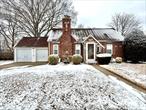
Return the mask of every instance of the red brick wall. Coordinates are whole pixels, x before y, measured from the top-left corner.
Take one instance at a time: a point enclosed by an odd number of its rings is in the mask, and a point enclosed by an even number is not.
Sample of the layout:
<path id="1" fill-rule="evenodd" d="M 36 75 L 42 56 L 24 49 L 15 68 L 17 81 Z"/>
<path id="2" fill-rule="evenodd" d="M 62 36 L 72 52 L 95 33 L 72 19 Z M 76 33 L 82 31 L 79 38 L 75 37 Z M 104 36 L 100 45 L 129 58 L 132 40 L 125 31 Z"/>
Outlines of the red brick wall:
<path id="1" fill-rule="evenodd" d="M 75 39 L 73 39 L 73 37 L 66 34 L 63 34 L 59 41 L 60 41 L 59 46 L 59 56 L 62 57 L 65 55 L 66 51 L 68 51 L 69 55 L 73 55 L 75 52 L 75 43 L 74 45 Z"/>
<path id="2" fill-rule="evenodd" d="M 50 54 L 53 54 L 53 44 L 54 43 L 50 42 Z"/>
<path id="3" fill-rule="evenodd" d="M 122 42 L 113 42 L 113 56 L 114 58 L 119 57 L 123 57 L 123 46 Z"/>
<path id="4" fill-rule="evenodd" d="M 123 46 L 122 42 L 115 42 L 111 43 L 113 44 L 113 56 L 114 58 L 119 57 L 123 57 Z M 105 42 L 100 43 L 105 47 L 105 48 L 102 48 L 101 51 L 102 53 L 106 53 L 106 45 L 108 43 Z"/>

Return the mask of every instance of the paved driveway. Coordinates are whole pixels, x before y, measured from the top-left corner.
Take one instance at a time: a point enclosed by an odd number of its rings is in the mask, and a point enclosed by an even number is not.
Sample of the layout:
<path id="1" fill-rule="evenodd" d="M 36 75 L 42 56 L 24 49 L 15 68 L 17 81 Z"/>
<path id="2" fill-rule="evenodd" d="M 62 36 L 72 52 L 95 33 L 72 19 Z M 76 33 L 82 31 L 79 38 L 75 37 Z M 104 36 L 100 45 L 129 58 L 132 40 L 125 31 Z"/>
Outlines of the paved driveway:
<path id="1" fill-rule="evenodd" d="M 0 69 L 8 68 L 18 66 L 22 66 L 29 65 L 31 67 L 32 66 L 43 65 L 48 63 L 46 62 L 29 62 L 25 63 L 27 62 L 19 63 L 15 63 L 17 62 L 14 63 L 3 65 L 0 66 Z"/>

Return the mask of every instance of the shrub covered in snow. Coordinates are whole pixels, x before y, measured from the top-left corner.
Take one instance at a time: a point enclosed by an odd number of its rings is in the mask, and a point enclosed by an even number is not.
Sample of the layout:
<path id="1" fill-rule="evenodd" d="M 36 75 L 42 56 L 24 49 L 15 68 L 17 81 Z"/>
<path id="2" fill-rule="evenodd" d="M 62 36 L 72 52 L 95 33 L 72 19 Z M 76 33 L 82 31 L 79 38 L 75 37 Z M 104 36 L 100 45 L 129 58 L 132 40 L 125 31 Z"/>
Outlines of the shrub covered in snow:
<path id="1" fill-rule="evenodd" d="M 54 54 L 50 55 L 49 54 L 48 60 L 49 64 L 54 65 L 56 65 L 58 63 L 59 57 L 58 55 L 52 55 Z"/>
<path id="2" fill-rule="evenodd" d="M 77 54 L 76 54 L 72 56 L 72 60 L 73 64 L 80 64 L 82 61 L 82 56 Z"/>
<path id="3" fill-rule="evenodd" d="M 111 58 L 111 54 L 105 53 L 101 53 L 103 54 L 98 54 L 97 56 L 97 60 L 99 64 L 106 64 L 110 63 Z"/>
<path id="4" fill-rule="evenodd" d="M 141 32 L 135 31 L 133 32 L 126 37 L 128 38 L 125 38 L 124 45 L 125 49 L 124 47 L 124 50 L 125 51 L 124 54 L 126 62 L 128 60 L 134 62 L 142 61 L 146 61 L 146 54 L 145 56 L 146 48 L 146 36 Z"/>
<path id="5" fill-rule="evenodd" d="M 70 56 L 63 56 L 61 59 L 62 62 L 66 64 L 70 63 L 72 60 L 72 56 L 68 55 Z"/>
<path id="6" fill-rule="evenodd" d="M 120 57 L 116 57 L 116 63 L 122 63 L 122 58 Z"/>

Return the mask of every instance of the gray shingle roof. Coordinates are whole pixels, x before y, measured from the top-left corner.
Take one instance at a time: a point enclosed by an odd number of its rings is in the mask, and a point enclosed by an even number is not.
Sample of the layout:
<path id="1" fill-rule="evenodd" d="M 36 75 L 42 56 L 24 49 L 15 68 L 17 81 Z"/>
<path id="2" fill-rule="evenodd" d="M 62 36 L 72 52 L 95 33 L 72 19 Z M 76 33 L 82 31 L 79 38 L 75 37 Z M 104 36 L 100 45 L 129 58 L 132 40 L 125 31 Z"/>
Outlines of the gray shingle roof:
<path id="1" fill-rule="evenodd" d="M 90 35 L 91 35 L 97 39 L 98 40 L 103 40 L 118 41 L 122 41 L 124 40 L 124 36 L 123 36 L 119 33 L 113 29 L 111 28 L 72 28 L 71 31 L 71 35 L 74 37 L 78 37 L 80 39 L 84 39 L 84 38 L 89 36 Z M 48 41 L 57 40 L 61 37 L 62 33 L 62 28 L 56 28 L 52 29 L 52 30 L 49 35 Z"/>

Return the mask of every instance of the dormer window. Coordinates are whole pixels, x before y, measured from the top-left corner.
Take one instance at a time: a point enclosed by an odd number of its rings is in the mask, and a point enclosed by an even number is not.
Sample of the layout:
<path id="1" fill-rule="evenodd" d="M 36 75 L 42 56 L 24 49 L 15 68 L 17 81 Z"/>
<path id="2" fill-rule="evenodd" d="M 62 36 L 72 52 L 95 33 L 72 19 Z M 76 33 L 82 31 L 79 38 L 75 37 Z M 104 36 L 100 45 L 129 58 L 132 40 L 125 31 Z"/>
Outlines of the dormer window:
<path id="1" fill-rule="evenodd" d="M 101 53 L 101 48 L 98 44 L 96 48 L 96 52 L 97 54 Z"/>

